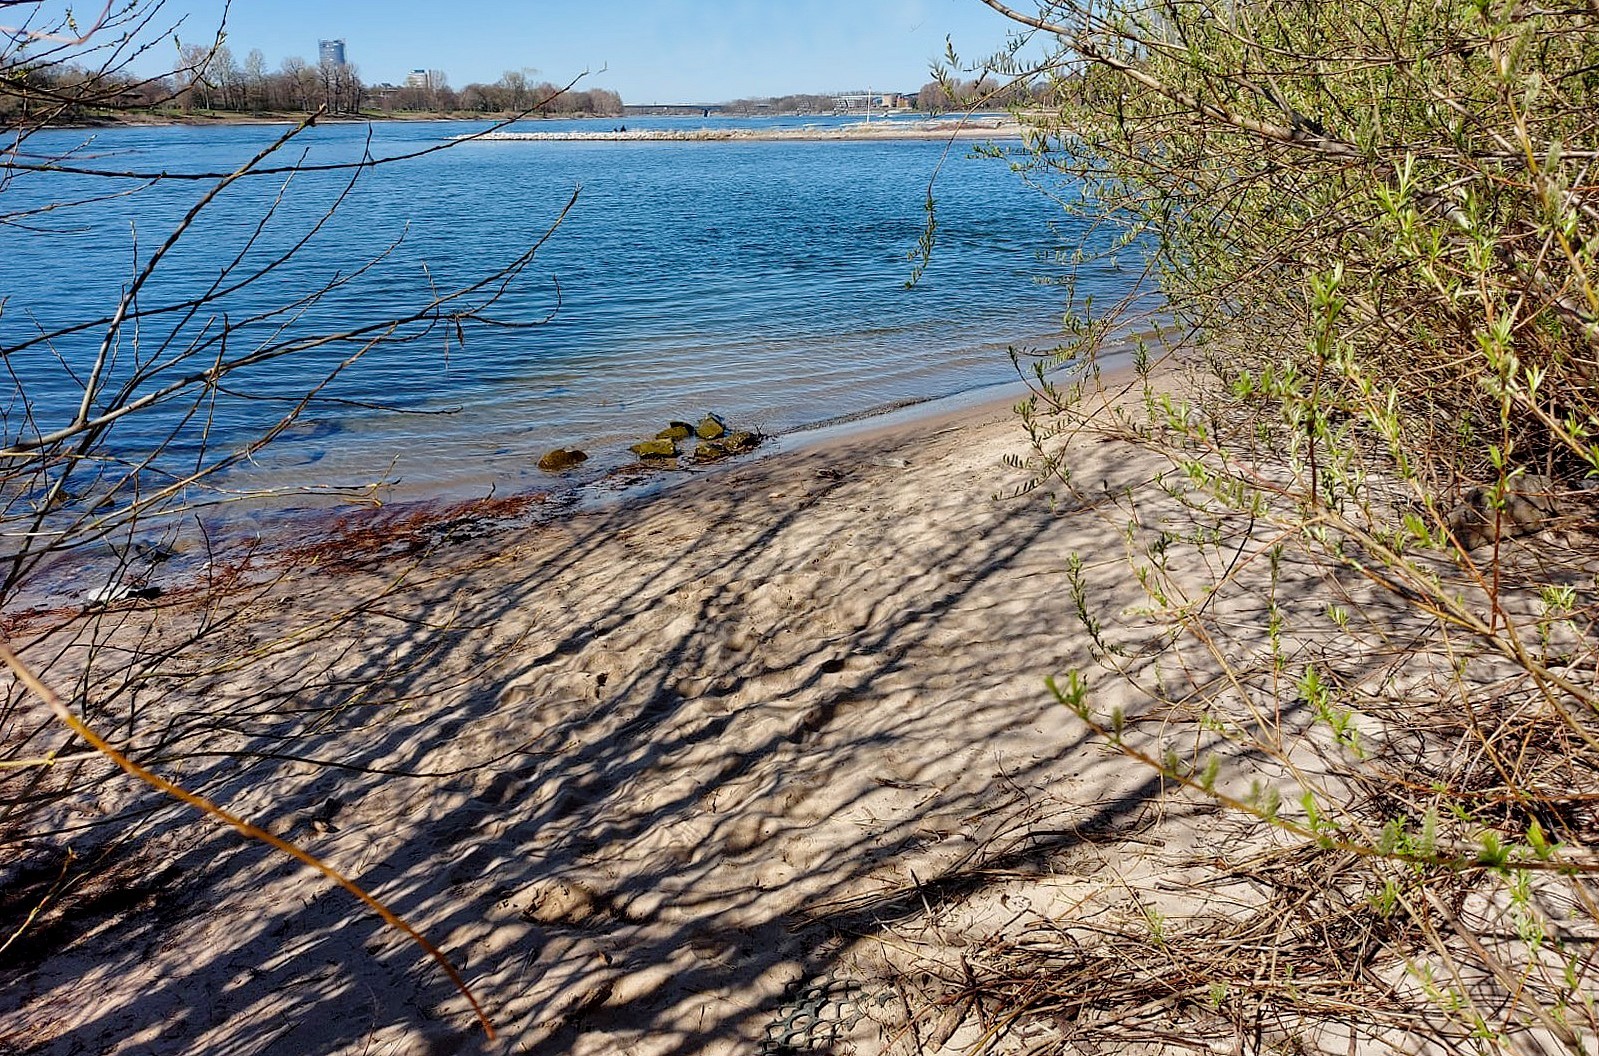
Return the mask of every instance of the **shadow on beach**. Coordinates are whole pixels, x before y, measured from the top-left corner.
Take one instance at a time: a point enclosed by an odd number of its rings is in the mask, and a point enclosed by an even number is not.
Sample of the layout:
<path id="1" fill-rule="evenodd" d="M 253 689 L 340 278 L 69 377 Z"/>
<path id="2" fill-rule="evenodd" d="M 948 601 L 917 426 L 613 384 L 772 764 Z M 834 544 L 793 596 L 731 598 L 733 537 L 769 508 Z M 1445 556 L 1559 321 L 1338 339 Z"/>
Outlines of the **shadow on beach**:
<path id="1" fill-rule="evenodd" d="M 1147 825 L 1160 782 L 1094 750 L 1043 690 L 1044 675 L 1089 664 L 1061 573 L 1070 553 L 1115 562 L 1121 529 L 1089 510 L 993 500 L 999 449 L 1016 431 L 990 414 L 985 429 L 907 430 L 729 470 L 643 503 L 578 514 L 557 523 L 354 571 L 310 562 L 224 611 L 177 607 L 103 614 L 99 641 L 189 642 L 119 721 L 156 747 L 140 758 L 319 855 L 383 899 L 451 956 L 502 1035 L 487 1043 L 442 972 L 342 892 L 265 849 L 166 808 L 118 776 L 96 786 L 97 809 L 124 820 L 122 895 L 12 952 L 4 1016 L 17 1049 L 42 1052 L 788 1052 L 850 1034 L 890 1035 L 910 1011 L 871 950 L 896 926 L 937 927 L 940 910 L 989 886 L 1091 873 L 1106 864 L 1100 845 Z M 1146 469 L 1106 444 L 1078 472 L 1113 489 L 1140 484 Z M 129 663 L 103 648 L 96 661 L 131 679 Z"/>

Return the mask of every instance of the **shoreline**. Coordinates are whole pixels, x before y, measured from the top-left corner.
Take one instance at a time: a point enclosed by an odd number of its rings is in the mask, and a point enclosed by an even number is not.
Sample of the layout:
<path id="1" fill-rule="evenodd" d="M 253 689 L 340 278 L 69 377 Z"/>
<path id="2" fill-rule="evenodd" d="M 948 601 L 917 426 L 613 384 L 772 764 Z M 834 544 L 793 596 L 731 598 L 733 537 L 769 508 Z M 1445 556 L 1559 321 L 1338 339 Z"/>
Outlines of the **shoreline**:
<path id="1" fill-rule="evenodd" d="M 214 519 L 205 517 L 204 547 L 187 535 L 175 545 L 164 522 L 154 523 L 131 537 L 135 548 L 152 548 L 165 555 L 158 564 L 119 570 L 119 550 L 105 544 L 58 554 L 35 573 L 39 591 L 19 595 L 3 616 L 24 624 L 45 614 L 73 611 L 104 584 L 129 576 L 171 598 L 187 597 L 200 587 L 213 562 L 248 554 L 251 562 L 271 569 L 299 554 L 316 552 L 328 560 L 359 565 L 382 560 L 399 549 L 431 547 L 546 530 L 573 517 L 674 501 L 675 494 L 730 473 L 759 472 L 763 464 L 827 455 L 841 449 L 898 441 L 908 436 L 1008 414 L 1030 390 L 1028 382 L 1014 378 L 943 395 L 879 407 L 768 436 L 752 451 L 712 462 L 696 463 L 686 458 L 662 466 L 640 460 L 604 468 L 598 473 L 550 472 L 544 485 L 503 490 L 492 480 L 404 486 L 378 486 L 376 496 L 359 497 L 356 490 L 261 498 Z M 1131 369 L 1124 356 L 1116 355 L 1106 368 L 1107 384 Z"/>
<path id="2" fill-rule="evenodd" d="M 943 425 L 970 415 L 982 416 L 1009 409 L 1028 392 L 1027 382 L 1012 380 L 973 387 L 958 392 L 897 403 L 806 425 L 765 438 L 760 448 L 725 460 L 700 465 L 688 464 L 679 469 L 653 469 L 641 463 L 617 467 L 600 478 L 577 485 L 573 509 L 603 508 L 630 502 L 651 501 L 695 480 L 768 460 L 795 456 L 929 426 Z M 618 487 L 606 485 L 610 478 L 636 471 L 647 478 Z"/>
<path id="3" fill-rule="evenodd" d="M 295 555 L 315 552 L 336 563 L 367 564 L 396 552 L 546 530 L 572 517 L 673 501 L 676 493 L 730 473 L 755 472 L 764 464 L 815 456 L 864 444 L 896 442 L 905 435 L 953 427 L 972 419 L 1008 415 L 1031 390 L 1030 381 L 1016 376 L 948 393 L 876 406 L 766 435 L 756 449 L 702 464 L 684 456 L 663 465 L 642 459 L 535 474 L 538 479 L 503 482 L 489 474 L 415 483 L 333 486 L 325 490 L 284 488 L 217 499 L 218 515 L 189 512 L 190 527 L 176 537 L 167 518 L 154 518 L 117 544 L 103 542 L 62 552 L 45 562 L 32 578 L 37 587 L 18 594 L 1 616 L 22 627 L 45 615 L 59 616 L 79 611 L 98 589 L 120 582 L 147 584 L 167 598 L 183 598 L 201 589 L 214 564 L 240 560 L 269 570 Z M 1107 386 L 1132 374 L 1131 347 L 1117 347 L 1106 352 L 1100 364 Z M 163 554 L 157 563 L 123 562 L 131 549 Z M 193 535 L 194 522 L 201 525 L 201 539 Z"/>

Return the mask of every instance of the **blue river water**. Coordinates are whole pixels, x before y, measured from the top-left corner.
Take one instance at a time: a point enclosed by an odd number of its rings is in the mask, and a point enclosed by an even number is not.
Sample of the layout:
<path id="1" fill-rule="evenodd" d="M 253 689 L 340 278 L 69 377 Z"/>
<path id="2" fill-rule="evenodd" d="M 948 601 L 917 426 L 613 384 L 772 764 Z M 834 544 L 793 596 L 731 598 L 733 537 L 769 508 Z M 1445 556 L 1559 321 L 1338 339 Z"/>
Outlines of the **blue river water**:
<path id="1" fill-rule="evenodd" d="M 124 460 L 165 444 L 157 474 L 240 449 L 315 389 L 293 427 L 226 477 L 230 487 L 323 487 L 387 479 L 428 491 L 537 488 L 537 456 L 558 444 L 590 452 L 590 473 L 627 460 L 626 446 L 675 419 L 716 411 L 735 424 L 777 433 L 1014 378 L 1006 347 L 1049 348 L 1066 301 L 1060 284 L 1074 252 L 1096 238 L 998 159 L 940 140 L 669 142 L 471 142 L 363 172 L 313 171 L 244 178 L 217 194 L 161 256 L 139 293 L 140 322 L 117 330 L 97 403 L 154 392 L 181 374 L 297 341 L 310 347 L 240 369 L 203 399 L 168 403 L 116 423 L 106 449 Z M 72 419 L 102 340 L 110 318 L 123 292 L 216 182 L 21 173 L 0 191 L 0 217 L 59 201 L 78 204 L 0 226 L 0 344 L 11 351 L 7 435 L 46 432 Z M 92 169 L 143 174 L 228 171 L 267 147 L 286 127 L 226 125 L 53 132 L 28 141 L 26 150 Z M 318 127 L 297 138 L 266 164 L 311 166 L 421 151 L 481 125 L 400 122 Z M 526 270 L 450 305 L 494 300 L 483 320 L 382 326 L 503 267 L 537 244 Z M 1127 291 L 1130 275 L 1102 262 L 1082 267 L 1077 291 L 1108 299 Z M 936 202 L 937 244 L 922 280 L 908 288 L 930 185 Z M 827 118 L 773 121 L 627 120 L 629 128 L 828 123 Z M 535 131 L 614 128 L 613 121 L 533 123 Z"/>

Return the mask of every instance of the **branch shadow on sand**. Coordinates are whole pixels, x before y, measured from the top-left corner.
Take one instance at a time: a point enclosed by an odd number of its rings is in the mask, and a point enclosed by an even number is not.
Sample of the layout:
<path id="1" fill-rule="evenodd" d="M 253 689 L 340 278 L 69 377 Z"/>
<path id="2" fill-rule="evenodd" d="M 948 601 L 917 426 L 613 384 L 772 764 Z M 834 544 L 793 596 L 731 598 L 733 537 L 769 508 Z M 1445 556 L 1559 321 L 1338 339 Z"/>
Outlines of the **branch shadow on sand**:
<path id="1" fill-rule="evenodd" d="M 923 432 L 848 443 L 714 474 L 647 503 L 579 514 L 543 529 L 428 554 L 397 584 L 392 565 L 356 572 L 297 567 L 232 621 L 250 637 L 201 637 L 195 669 L 142 701 L 141 728 L 183 726 L 146 759 L 222 803 L 301 843 L 387 902 L 452 957 L 502 1035 L 493 1043 L 476 1034 L 464 1003 L 420 953 L 334 889 L 266 851 L 170 811 L 149 814 L 150 798 L 116 781 L 113 815 L 138 818 L 127 854 L 163 878 L 138 909 L 86 918 L 45 954 L 8 965 L 4 1016 L 20 1049 L 42 1052 L 792 1052 L 772 1031 L 810 981 L 852 975 L 867 1005 L 888 1000 L 860 954 L 876 935 L 1017 877 L 1043 881 L 1100 867 L 1099 844 L 1146 823 L 1160 783 L 1091 748 L 1041 688 L 1043 675 L 1088 663 L 1059 574 L 1070 554 L 1114 552 L 1118 529 L 1089 510 L 990 500 L 998 452 L 966 431 Z M 1114 488 L 1136 484 L 1140 468 L 1106 445 L 1078 470 Z M 196 622 L 175 613 L 122 615 L 121 634 L 185 635 Z"/>

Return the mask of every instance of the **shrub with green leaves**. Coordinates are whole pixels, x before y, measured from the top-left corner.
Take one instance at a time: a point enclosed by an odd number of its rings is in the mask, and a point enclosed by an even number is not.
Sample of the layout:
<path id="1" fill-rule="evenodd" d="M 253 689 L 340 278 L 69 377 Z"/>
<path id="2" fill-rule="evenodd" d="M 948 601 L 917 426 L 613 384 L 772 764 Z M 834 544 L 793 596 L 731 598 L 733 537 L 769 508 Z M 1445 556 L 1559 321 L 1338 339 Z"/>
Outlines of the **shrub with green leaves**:
<path id="1" fill-rule="evenodd" d="M 1160 951 L 1123 1006 L 1103 999 L 1109 1022 L 1155 991 L 1200 1023 L 1300 1050 L 1592 1051 L 1599 1038 L 1594 1002 L 1599 956 L 1599 543 L 1587 483 L 1599 470 L 1599 4 L 1547 7 L 1496 1 L 1043 3 L 1033 14 L 987 0 L 1024 34 L 997 67 L 1024 76 L 1038 39 L 1048 42 L 1052 106 L 1027 113 L 1033 172 L 1074 210 L 1122 225 L 1158 277 L 1187 389 L 1177 398 L 1144 369 L 1144 399 L 1112 408 L 1041 374 L 1026 412 L 1039 476 L 1126 524 L 1124 576 L 1135 576 L 1148 604 L 1131 609 L 1098 603 L 1113 593 L 1073 562 L 1066 579 L 1099 665 L 1051 683 L 1060 700 L 1106 743 L 1255 828 L 1221 864 L 1224 878 L 1260 890 L 1256 915 L 1165 923 Z M 1112 495 L 1070 476 L 1069 444 L 1084 430 L 1143 445 L 1167 459 L 1154 487 Z M 1072 321 L 1070 357 L 1089 362 L 1116 322 L 1088 311 Z M 1032 986 L 1060 966 L 1042 955 Z M 1136 963 L 1129 931 L 1115 961 Z"/>
<path id="2" fill-rule="evenodd" d="M 1013 12 L 1018 21 L 1058 33 L 1052 110 L 1036 118 L 1036 164 L 1071 177 L 1079 207 L 1118 216 L 1154 244 L 1162 283 L 1177 317 L 1250 361 L 1282 364 L 1323 404 L 1397 430 L 1393 443 L 1419 473 L 1481 477 L 1494 460 L 1555 470 L 1566 480 L 1594 465 L 1595 386 L 1599 340 L 1599 134 L 1599 11 L 1592 4 L 1553 8 L 1493 0 L 1349 4 L 1165 2 L 1146 4 L 1047 4 L 1037 18 Z"/>

